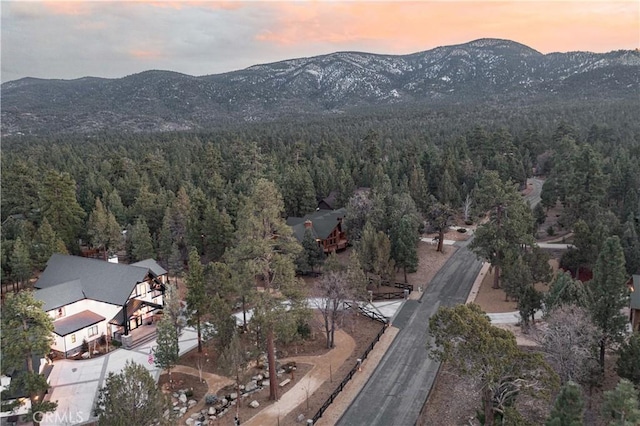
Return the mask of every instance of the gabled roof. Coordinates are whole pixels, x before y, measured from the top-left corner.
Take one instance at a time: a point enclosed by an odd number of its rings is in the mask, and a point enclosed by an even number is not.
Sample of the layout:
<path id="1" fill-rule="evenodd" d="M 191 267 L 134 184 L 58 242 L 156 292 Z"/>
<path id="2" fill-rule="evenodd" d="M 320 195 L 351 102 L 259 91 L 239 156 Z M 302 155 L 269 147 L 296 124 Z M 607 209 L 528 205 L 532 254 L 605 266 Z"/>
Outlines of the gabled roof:
<path id="1" fill-rule="evenodd" d="M 112 263 L 101 260 L 58 254 L 54 254 L 49 260 L 44 271 L 34 286 L 38 290 L 35 294 L 36 298 L 44 301 L 46 306 L 53 305 L 60 302 L 63 296 L 55 295 L 57 289 L 61 291 L 71 289 L 77 297 L 79 287 L 86 298 L 116 305 L 123 305 L 128 299 L 135 285 L 146 280 L 148 274 L 155 275 L 150 267 L 129 265 Z M 75 281 L 81 284 L 69 284 Z M 42 294 L 41 290 L 49 290 Z M 69 295 L 69 300 L 74 298 Z M 164 269 L 160 268 L 156 272 Z"/>
<path id="2" fill-rule="evenodd" d="M 325 205 L 330 210 L 335 208 L 338 195 L 338 191 L 334 190 L 330 192 L 328 196 L 322 199 L 318 204 L 318 208 L 323 209 Z"/>
<path id="3" fill-rule="evenodd" d="M 73 280 L 36 291 L 34 295 L 36 299 L 44 302 L 43 309 L 45 311 L 49 311 L 75 302 L 86 298 L 83 289 L 82 284 L 80 280 Z"/>
<path id="4" fill-rule="evenodd" d="M 131 264 L 131 266 L 135 266 L 142 267 L 149 269 L 155 277 L 167 274 L 167 271 L 163 268 L 153 259 L 146 259 L 141 261 Z"/>
<path id="5" fill-rule="evenodd" d="M 634 291 L 631 292 L 630 297 L 630 308 L 640 310 L 640 275 L 633 275 L 632 280 L 633 278 L 633 283 Z"/>
<path id="6" fill-rule="evenodd" d="M 345 216 L 346 212 L 345 207 L 337 210 L 318 210 L 312 213 L 308 214 L 301 218 L 295 217 L 291 217 L 287 219 L 287 224 L 292 227 L 294 234 L 299 241 L 303 241 L 305 230 L 305 221 L 311 221 L 312 225 L 311 230 L 314 237 L 320 239 L 326 239 Z M 342 225 L 344 231 L 344 221 Z"/>

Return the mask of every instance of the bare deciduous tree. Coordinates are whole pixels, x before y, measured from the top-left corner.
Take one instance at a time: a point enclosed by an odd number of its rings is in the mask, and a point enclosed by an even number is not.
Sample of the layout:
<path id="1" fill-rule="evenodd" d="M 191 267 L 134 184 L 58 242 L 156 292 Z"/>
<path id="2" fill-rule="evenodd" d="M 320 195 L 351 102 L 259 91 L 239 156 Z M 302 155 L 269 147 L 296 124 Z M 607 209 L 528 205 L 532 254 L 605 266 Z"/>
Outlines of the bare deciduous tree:
<path id="1" fill-rule="evenodd" d="M 323 275 L 318 284 L 318 289 L 320 293 L 320 299 L 317 303 L 317 306 L 323 316 L 325 329 L 327 338 L 327 348 L 334 348 L 334 337 L 337 321 L 344 310 L 344 302 L 352 298 L 351 292 L 348 285 L 345 272 L 331 271 Z"/>
<path id="2" fill-rule="evenodd" d="M 463 218 L 465 222 L 465 223 L 470 220 L 469 219 L 471 214 L 471 207 L 473 203 L 473 200 L 470 193 L 469 192 L 466 196 L 465 200 L 463 203 Z"/>
<path id="3" fill-rule="evenodd" d="M 559 376 L 563 384 L 569 381 L 584 382 L 590 373 L 590 369 L 597 366 L 596 350 L 601 332 L 597 326 L 595 326 L 586 310 L 575 305 L 562 305 L 551 310 L 547 318 L 546 325 L 542 326 L 536 333 L 536 339 L 547 356 L 548 361 Z"/>

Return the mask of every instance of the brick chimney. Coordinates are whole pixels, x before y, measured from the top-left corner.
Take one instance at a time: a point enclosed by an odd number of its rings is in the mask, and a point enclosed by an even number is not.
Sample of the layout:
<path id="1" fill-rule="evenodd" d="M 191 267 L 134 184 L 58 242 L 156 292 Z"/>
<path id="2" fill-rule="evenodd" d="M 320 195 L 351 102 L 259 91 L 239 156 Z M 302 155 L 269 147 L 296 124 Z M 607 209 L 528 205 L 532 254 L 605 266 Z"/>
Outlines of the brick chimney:
<path id="1" fill-rule="evenodd" d="M 310 220 L 306 220 L 304 223 L 305 230 L 306 229 L 311 229 L 312 227 L 312 221 Z"/>

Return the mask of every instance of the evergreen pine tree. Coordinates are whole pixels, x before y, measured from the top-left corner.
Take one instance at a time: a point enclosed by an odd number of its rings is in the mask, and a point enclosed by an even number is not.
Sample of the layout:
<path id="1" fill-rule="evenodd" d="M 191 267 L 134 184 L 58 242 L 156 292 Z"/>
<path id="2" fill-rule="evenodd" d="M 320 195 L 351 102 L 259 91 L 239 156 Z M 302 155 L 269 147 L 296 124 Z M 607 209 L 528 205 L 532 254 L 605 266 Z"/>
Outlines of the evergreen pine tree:
<path id="1" fill-rule="evenodd" d="M 189 312 L 189 324 L 196 327 L 198 344 L 198 352 L 202 353 L 202 326 L 201 321 L 207 310 L 208 299 L 205 292 L 205 285 L 204 272 L 197 249 L 193 247 L 189 253 L 188 273 L 186 279 L 187 294 L 186 298 L 187 308 Z"/>
<path id="2" fill-rule="evenodd" d="M 618 358 L 616 362 L 616 371 L 619 376 L 630 381 L 638 388 L 640 388 L 640 332 L 635 332 L 629 339 L 628 341 L 622 344 L 618 351 Z"/>
<path id="3" fill-rule="evenodd" d="M 179 358 L 178 334 L 175 326 L 172 322 L 172 318 L 168 315 L 163 317 L 157 324 L 156 331 L 157 335 L 156 342 L 156 346 L 153 348 L 155 365 L 161 369 L 167 370 L 169 376 L 170 386 L 173 387 L 171 377 L 171 370 L 176 364 Z"/>
<path id="4" fill-rule="evenodd" d="M 153 247 L 153 242 L 146 222 L 144 219 L 138 218 L 131 230 L 131 235 L 129 236 L 131 245 L 131 251 L 130 255 L 133 262 L 139 261 L 151 258 L 155 258 L 155 255 Z"/>
<path id="5" fill-rule="evenodd" d="M 580 386 L 572 381 L 568 381 L 561 389 L 557 397 L 549 418 L 546 423 L 546 426 L 583 426 L 583 421 L 584 403 Z"/>
<path id="6" fill-rule="evenodd" d="M 640 422 L 640 402 L 638 390 L 636 390 L 631 382 L 622 378 L 614 390 L 604 392 L 604 401 L 602 407 L 604 415 L 610 420 L 608 424 L 611 426 L 637 426 Z"/>
<path id="7" fill-rule="evenodd" d="M 602 334 L 600 342 L 600 366 L 604 370 L 605 352 L 606 347 L 615 341 L 619 342 L 624 332 L 627 320 L 625 315 L 621 313 L 621 309 L 627 306 L 628 293 L 624 254 L 618 236 L 613 236 L 606 240 L 596 262 L 593 279 L 589 284 L 591 298 L 590 307 L 594 323 L 602 329 Z"/>

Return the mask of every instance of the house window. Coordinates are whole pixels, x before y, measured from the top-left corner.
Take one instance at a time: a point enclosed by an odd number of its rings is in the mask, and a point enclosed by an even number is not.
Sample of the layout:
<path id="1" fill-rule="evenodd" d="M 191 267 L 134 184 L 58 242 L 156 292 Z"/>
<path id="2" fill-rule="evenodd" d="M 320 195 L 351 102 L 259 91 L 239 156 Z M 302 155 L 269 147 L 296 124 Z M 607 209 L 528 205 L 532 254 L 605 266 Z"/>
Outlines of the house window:
<path id="1" fill-rule="evenodd" d="M 88 329 L 88 337 L 90 337 L 94 336 L 98 334 L 98 326 L 96 325 L 97 326 L 93 326 Z"/>
<path id="2" fill-rule="evenodd" d="M 142 296 L 146 294 L 147 292 L 147 288 L 146 283 L 139 283 L 137 287 L 137 294 L 138 296 Z"/>
<path id="3" fill-rule="evenodd" d="M 76 342 L 76 338 L 75 334 L 72 334 L 70 338 L 71 342 L 71 343 L 75 343 Z"/>

